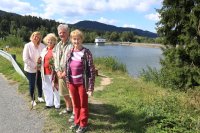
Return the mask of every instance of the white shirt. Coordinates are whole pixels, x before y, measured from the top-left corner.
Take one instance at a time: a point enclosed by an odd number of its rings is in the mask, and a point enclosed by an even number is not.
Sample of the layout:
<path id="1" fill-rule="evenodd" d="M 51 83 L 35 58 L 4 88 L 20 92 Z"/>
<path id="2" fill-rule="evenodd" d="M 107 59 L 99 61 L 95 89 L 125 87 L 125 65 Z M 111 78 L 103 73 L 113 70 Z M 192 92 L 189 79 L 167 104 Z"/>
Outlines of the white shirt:
<path id="1" fill-rule="evenodd" d="M 45 47 L 45 45 L 41 43 L 39 44 L 38 48 L 35 47 L 33 43 L 34 42 L 30 42 L 26 44 L 25 45 L 23 51 L 23 56 L 24 66 L 24 70 L 30 73 L 35 73 L 36 71 L 37 61 L 40 56 L 40 55 L 42 51 Z"/>

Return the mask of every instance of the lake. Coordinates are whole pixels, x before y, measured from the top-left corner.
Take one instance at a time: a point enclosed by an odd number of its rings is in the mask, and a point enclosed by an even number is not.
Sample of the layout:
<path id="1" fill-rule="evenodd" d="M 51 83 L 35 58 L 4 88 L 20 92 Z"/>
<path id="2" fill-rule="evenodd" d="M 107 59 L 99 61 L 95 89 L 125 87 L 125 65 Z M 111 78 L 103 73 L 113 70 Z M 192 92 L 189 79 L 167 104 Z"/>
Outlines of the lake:
<path id="1" fill-rule="evenodd" d="M 104 57 L 111 56 L 115 58 L 121 63 L 125 64 L 128 72 L 131 76 L 136 77 L 138 77 L 143 68 L 145 71 L 147 68 L 147 66 L 149 66 L 153 68 L 160 69 L 160 58 L 162 58 L 162 50 L 158 48 L 143 47 L 137 46 L 132 46 L 110 45 L 103 46 L 89 45 L 83 45 L 92 51 L 93 57 Z"/>

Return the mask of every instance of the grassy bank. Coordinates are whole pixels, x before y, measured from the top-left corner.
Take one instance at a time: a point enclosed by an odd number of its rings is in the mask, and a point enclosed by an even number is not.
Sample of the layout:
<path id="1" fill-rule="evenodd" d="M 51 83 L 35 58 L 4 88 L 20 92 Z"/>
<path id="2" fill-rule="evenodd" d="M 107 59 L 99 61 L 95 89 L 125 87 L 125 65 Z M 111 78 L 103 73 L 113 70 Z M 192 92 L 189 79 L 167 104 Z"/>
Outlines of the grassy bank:
<path id="1" fill-rule="evenodd" d="M 171 91 L 170 89 L 166 89 L 158 87 L 153 84 L 144 82 L 139 79 L 133 79 L 124 72 L 117 70 L 120 68 L 123 68 L 123 65 L 117 65 L 112 59 L 108 58 L 106 63 L 104 59 L 99 59 L 95 60 L 96 67 L 99 69 L 99 73 L 107 76 L 112 79 L 112 83 L 104 88 L 104 90 L 95 92 L 94 95 L 94 99 L 101 102 L 93 103 L 89 104 L 90 111 L 89 128 L 88 132 L 93 133 L 104 133 L 102 132 L 111 133 L 158 133 L 181 133 L 185 132 L 190 133 L 198 133 L 200 130 L 200 92 L 197 90 L 195 90 L 185 93 L 178 91 Z M 43 110 L 44 104 L 38 104 L 35 109 L 46 118 L 45 126 L 43 130 L 45 133 L 49 132 L 60 133 L 69 132 L 69 124 L 67 120 L 69 116 L 62 115 L 58 115 L 57 111 L 53 109 L 49 110 Z M 20 79 L 19 75 L 15 73 L 12 67 L 9 62 L 1 57 L 0 56 L 0 60 L 4 62 L 0 64 L 0 72 L 5 74 L 9 80 L 10 79 L 16 80 L 19 84 L 19 88 L 20 92 L 23 92 L 25 97 L 28 98 L 28 84 L 24 81 Z M 96 86 L 99 86 L 100 81 L 102 77 L 97 77 L 97 82 Z M 17 60 L 20 59 L 21 52 L 15 52 L 20 54 L 17 55 Z M 109 62 L 113 62 L 110 64 L 115 64 L 115 67 L 108 66 Z M 62 99 L 62 110 L 64 107 L 64 103 Z M 20 60 L 19 63 L 19 64 L 23 63 Z M 114 68 L 119 67 L 118 69 Z"/>

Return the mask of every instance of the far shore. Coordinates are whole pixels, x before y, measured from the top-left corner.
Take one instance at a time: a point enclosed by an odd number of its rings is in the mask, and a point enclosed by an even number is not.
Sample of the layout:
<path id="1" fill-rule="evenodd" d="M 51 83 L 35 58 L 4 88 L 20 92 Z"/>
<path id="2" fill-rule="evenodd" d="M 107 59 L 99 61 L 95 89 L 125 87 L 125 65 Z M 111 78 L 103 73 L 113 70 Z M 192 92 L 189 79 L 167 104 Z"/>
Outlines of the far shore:
<path id="1" fill-rule="evenodd" d="M 104 44 L 109 45 L 116 45 L 131 46 L 140 46 L 144 47 L 159 48 L 164 48 L 165 46 L 161 44 L 157 44 L 147 43 L 143 43 L 129 42 L 107 42 Z"/>

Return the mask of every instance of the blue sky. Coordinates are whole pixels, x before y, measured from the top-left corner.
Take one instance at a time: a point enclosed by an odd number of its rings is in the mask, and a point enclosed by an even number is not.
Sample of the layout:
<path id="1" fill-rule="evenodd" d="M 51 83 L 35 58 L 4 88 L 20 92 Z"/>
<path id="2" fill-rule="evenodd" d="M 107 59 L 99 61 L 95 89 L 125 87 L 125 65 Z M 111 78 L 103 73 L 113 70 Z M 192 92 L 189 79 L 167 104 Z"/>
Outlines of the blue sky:
<path id="1" fill-rule="evenodd" d="M 160 9 L 162 6 L 162 0 L 0 0 L 0 10 L 16 13 L 22 15 L 29 15 L 36 16 L 47 19 L 52 19 L 61 22 L 71 24 L 84 20 L 88 20 L 101 22 L 107 24 L 113 25 L 119 27 L 129 27 L 136 28 L 153 32 L 156 32 L 155 25 L 159 20 L 159 16 L 155 9 Z"/>

